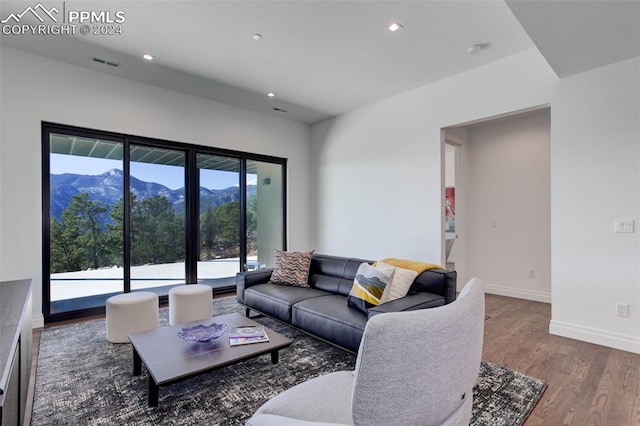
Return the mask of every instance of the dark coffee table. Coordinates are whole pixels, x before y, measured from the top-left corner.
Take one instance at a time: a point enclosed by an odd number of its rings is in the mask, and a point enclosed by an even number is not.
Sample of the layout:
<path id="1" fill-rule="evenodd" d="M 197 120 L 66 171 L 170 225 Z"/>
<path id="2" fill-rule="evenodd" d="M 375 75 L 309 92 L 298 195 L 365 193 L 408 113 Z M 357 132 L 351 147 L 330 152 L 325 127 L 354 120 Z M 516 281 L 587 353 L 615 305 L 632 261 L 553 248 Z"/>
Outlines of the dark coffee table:
<path id="1" fill-rule="evenodd" d="M 272 363 L 276 364 L 279 360 L 278 351 L 291 345 L 293 341 L 262 325 L 238 313 L 216 316 L 206 320 L 155 329 L 150 331 L 129 335 L 133 350 L 133 375 L 140 375 L 143 362 L 148 372 L 149 393 L 148 400 L 149 406 L 158 406 L 159 388 L 251 358 L 270 353 Z M 226 324 L 228 328 L 224 335 L 209 342 L 193 342 L 185 341 L 177 335 L 183 327 L 200 324 L 209 325 L 214 322 Z M 269 338 L 269 342 L 257 343 L 231 347 L 229 343 L 228 332 L 238 326 L 257 326 L 264 327 Z"/>

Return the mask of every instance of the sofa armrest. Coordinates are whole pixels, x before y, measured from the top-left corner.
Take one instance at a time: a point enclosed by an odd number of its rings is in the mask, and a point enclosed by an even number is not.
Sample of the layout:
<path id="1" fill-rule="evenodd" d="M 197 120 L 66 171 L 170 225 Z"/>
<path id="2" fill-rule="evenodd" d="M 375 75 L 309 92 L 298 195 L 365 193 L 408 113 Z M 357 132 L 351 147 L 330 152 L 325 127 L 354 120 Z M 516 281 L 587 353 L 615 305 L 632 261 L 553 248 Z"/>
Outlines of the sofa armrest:
<path id="1" fill-rule="evenodd" d="M 406 297 L 401 298 L 373 307 L 368 310 L 368 318 L 369 318 L 382 313 L 407 311 L 430 308 L 444 305 L 445 301 L 443 297 L 438 295 L 423 292 L 409 293 Z"/>
<path id="2" fill-rule="evenodd" d="M 242 304 L 244 304 L 244 293 L 245 289 L 255 285 L 269 282 L 273 269 L 271 268 L 269 269 L 260 269 L 252 271 L 242 272 L 237 273 L 236 278 L 236 283 L 237 301 Z"/>
<path id="3" fill-rule="evenodd" d="M 439 295 L 445 298 L 445 304 L 448 304 L 456 300 L 456 287 L 457 275 L 456 271 L 445 270 L 441 269 L 435 269 L 431 270 L 427 270 L 418 276 L 412 285 L 410 292 L 425 292 Z"/>

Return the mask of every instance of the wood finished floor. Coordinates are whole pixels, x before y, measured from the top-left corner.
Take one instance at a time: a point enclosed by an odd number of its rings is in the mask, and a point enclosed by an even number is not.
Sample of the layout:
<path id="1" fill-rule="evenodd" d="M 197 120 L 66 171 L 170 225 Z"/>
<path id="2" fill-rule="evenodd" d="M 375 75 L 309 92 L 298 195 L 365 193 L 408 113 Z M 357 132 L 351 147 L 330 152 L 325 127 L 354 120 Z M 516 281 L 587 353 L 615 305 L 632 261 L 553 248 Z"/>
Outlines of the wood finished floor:
<path id="1" fill-rule="evenodd" d="M 611 426 L 640 425 L 640 355 L 565 338 L 549 335 L 550 308 L 549 304 L 491 295 L 486 296 L 486 314 L 483 359 L 547 381 L 548 387 L 524 426 L 547 425 L 596 425 Z M 34 334 L 34 363 L 30 393 L 32 397 L 41 329 L 35 329 Z M 25 419 L 25 425 L 29 425 L 29 419 Z"/>
<path id="2" fill-rule="evenodd" d="M 486 315 L 483 359 L 544 380 L 549 384 L 544 394 L 525 424 L 529 426 L 538 425 L 608 425 L 613 426 L 640 425 L 640 355 L 548 334 L 551 306 L 548 304 L 492 295 L 486 295 Z"/>

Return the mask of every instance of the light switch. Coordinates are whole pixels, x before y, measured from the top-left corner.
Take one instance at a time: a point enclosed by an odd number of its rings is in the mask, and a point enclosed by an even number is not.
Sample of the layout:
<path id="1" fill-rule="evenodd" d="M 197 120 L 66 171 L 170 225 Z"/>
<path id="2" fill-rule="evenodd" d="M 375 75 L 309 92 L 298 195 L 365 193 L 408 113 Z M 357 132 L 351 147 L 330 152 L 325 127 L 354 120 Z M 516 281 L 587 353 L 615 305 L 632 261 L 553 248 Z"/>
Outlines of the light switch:
<path id="1" fill-rule="evenodd" d="M 615 223 L 615 232 L 618 233 L 633 233 L 634 231 L 634 220 L 616 220 Z"/>

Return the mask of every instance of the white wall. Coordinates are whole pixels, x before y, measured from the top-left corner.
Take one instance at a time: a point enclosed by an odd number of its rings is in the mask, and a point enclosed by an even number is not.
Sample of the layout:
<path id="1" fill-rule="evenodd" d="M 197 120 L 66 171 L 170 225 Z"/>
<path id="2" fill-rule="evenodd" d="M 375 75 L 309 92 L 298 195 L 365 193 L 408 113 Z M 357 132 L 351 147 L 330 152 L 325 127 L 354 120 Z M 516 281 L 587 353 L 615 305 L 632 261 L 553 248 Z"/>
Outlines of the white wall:
<path id="1" fill-rule="evenodd" d="M 551 302 L 551 241 L 550 172 L 550 120 L 549 109 L 541 112 L 469 128 L 467 149 L 468 165 L 464 172 L 468 203 L 465 208 L 465 270 L 468 275 L 482 277 L 487 292 L 497 294 L 546 302 Z M 529 270 L 534 270 L 534 278 L 529 278 Z"/>
<path id="2" fill-rule="evenodd" d="M 638 219 L 639 197 L 639 79 L 638 59 L 612 65 L 559 81 L 538 52 L 534 49 L 314 125 L 311 131 L 314 241 L 318 252 L 373 258 L 396 256 L 436 262 L 441 259 L 442 195 L 441 128 L 544 105 L 551 104 L 551 143 L 552 315 L 551 332 L 640 353 L 640 278 L 638 267 L 640 260 L 638 233 L 627 235 L 613 234 L 613 219 Z M 630 318 L 614 317 L 616 301 L 630 303 Z M 469 277 L 462 275 L 458 279 L 464 283 Z"/>
<path id="3" fill-rule="evenodd" d="M 2 47 L 1 56 L 1 132 L 0 159 L 1 241 L 0 280 L 30 277 L 34 280 L 34 313 L 39 316 L 41 312 L 42 278 L 41 253 L 41 121 L 46 121 L 130 134 L 277 156 L 288 158 L 288 229 L 290 249 L 307 249 L 309 245 L 309 126 L 143 84 Z M 42 318 L 37 316 L 35 325 L 42 324 Z"/>
<path id="4" fill-rule="evenodd" d="M 3 132 L 3 122 L 2 118 L 3 106 L 4 102 L 2 102 L 3 94 L 2 89 L 0 85 L 0 191 L 2 190 L 4 178 L 2 172 L 2 157 L 3 159 L 2 150 L 2 146 L 3 140 L 2 136 Z M 0 192 L 0 280 L 3 276 L 3 268 L 2 264 L 3 254 L 2 241 L 4 241 L 3 234 L 2 220 L 3 202 L 2 192 Z M 2 61 L 2 53 L 4 48 L 0 44 L 0 84 L 3 80 Z"/>
<path id="5" fill-rule="evenodd" d="M 456 183 L 455 177 L 456 173 L 455 164 L 455 155 L 456 149 L 453 145 L 447 144 L 445 146 L 445 187 L 455 187 Z"/>
<path id="6" fill-rule="evenodd" d="M 561 80 L 552 99 L 552 146 L 551 153 L 552 175 L 552 320 L 550 329 L 553 333 L 628 350 L 640 353 L 640 243 L 638 223 L 640 203 L 640 59 L 636 58 Z M 615 234 L 614 219 L 634 219 L 637 232 L 630 234 Z M 615 317 L 617 302 L 630 304 L 629 318 Z"/>
<path id="7" fill-rule="evenodd" d="M 537 50 L 532 49 L 505 59 L 357 110 L 312 126 L 311 137 L 313 165 L 312 176 L 314 199 L 315 246 L 318 252 L 375 259 L 388 256 L 403 257 L 437 263 L 441 263 L 443 206 L 441 164 L 441 128 L 548 103 L 552 87 L 557 79 Z"/>

